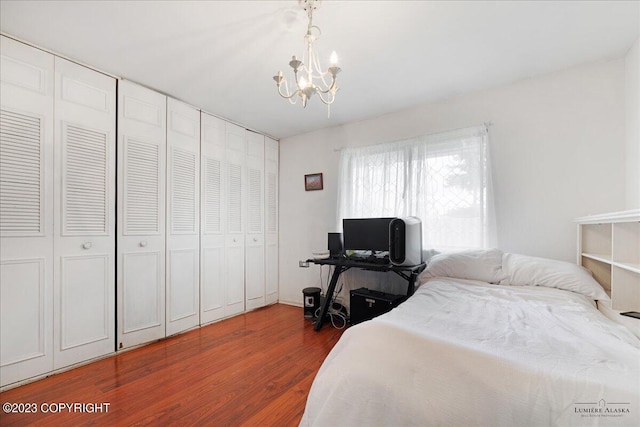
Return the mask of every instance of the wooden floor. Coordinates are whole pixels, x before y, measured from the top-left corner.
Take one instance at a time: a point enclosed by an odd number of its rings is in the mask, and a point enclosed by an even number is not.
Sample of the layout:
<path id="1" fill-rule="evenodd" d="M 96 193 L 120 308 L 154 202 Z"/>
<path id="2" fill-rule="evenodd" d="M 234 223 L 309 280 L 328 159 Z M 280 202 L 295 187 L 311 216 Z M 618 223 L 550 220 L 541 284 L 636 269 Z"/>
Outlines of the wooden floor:
<path id="1" fill-rule="evenodd" d="M 8 414 L 0 411 L 0 426 L 39 425 L 45 426 L 84 425 L 104 425 L 117 426 L 141 425 L 296 426 L 301 418 L 310 386 L 320 364 L 343 332 L 326 323 L 320 332 L 314 331 L 310 320 L 303 318 L 302 308 L 276 304 L 105 359 L 29 384 L 0 393 L 0 403 L 28 404 L 38 412 L 34 414 Z M 77 404 L 71 409 L 58 404 Z"/>

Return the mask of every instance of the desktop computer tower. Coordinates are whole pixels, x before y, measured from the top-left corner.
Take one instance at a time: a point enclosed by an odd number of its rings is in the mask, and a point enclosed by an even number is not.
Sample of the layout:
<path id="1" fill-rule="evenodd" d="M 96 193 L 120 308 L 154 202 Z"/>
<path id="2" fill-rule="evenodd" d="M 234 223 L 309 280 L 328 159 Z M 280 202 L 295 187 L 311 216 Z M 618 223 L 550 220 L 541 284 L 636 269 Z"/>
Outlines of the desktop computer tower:
<path id="1" fill-rule="evenodd" d="M 350 321 L 352 325 L 368 320 L 387 312 L 401 303 L 406 300 L 407 296 L 390 294 L 382 292 L 370 290 L 366 288 L 359 288 L 350 292 Z"/>
<path id="2" fill-rule="evenodd" d="M 406 217 L 402 218 L 396 218 L 392 219 L 389 225 L 389 259 L 392 264 L 400 266 L 418 265 L 422 263 L 422 227 L 421 220 L 416 217 Z"/>

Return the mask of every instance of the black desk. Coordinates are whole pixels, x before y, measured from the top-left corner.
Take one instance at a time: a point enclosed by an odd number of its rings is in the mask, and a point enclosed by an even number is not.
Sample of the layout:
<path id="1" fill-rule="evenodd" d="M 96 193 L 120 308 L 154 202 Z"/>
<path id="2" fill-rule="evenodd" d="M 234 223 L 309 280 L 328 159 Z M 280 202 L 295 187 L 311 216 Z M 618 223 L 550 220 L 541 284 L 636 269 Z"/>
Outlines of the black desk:
<path id="1" fill-rule="evenodd" d="M 328 258 L 324 259 L 309 259 L 306 261 L 319 265 L 329 265 L 335 267 L 327 291 L 326 297 L 321 307 L 320 315 L 318 317 L 314 326 L 314 331 L 319 331 L 322 327 L 327 312 L 333 298 L 333 294 L 339 278 L 340 274 L 352 268 L 356 268 L 366 270 L 384 272 L 393 272 L 408 281 L 407 296 L 411 296 L 415 289 L 415 282 L 420 272 L 425 268 L 426 264 L 422 263 L 418 265 L 410 266 L 399 266 L 388 264 L 371 263 L 358 260 L 353 260 L 345 258 Z"/>

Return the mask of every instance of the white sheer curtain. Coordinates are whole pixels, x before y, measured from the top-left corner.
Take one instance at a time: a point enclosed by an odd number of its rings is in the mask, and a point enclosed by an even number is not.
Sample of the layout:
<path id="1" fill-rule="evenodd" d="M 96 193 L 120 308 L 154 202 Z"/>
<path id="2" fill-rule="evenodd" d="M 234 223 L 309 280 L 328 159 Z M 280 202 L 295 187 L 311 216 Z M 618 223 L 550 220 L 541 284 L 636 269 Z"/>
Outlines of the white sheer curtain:
<path id="1" fill-rule="evenodd" d="M 495 224 L 491 185 L 488 149 L 488 131 L 486 125 L 364 147 L 346 148 L 341 151 L 338 196 L 338 229 L 343 218 L 389 217 L 416 216 L 422 220 L 423 234 L 423 247 L 444 250 L 491 247 L 495 246 Z"/>

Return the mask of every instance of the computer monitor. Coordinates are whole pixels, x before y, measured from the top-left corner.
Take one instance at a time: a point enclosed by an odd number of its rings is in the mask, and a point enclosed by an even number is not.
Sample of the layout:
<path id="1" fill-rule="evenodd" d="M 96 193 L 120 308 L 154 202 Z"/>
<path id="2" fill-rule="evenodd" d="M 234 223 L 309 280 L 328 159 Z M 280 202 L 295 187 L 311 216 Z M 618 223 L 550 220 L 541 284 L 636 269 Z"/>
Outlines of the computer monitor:
<path id="1" fill-rule="evenodd" d="M 395 218 L 352 218 L 350 219 L 343 219 L 343 244 L 344 250 L 389 251 L 389 224 Z"/>

